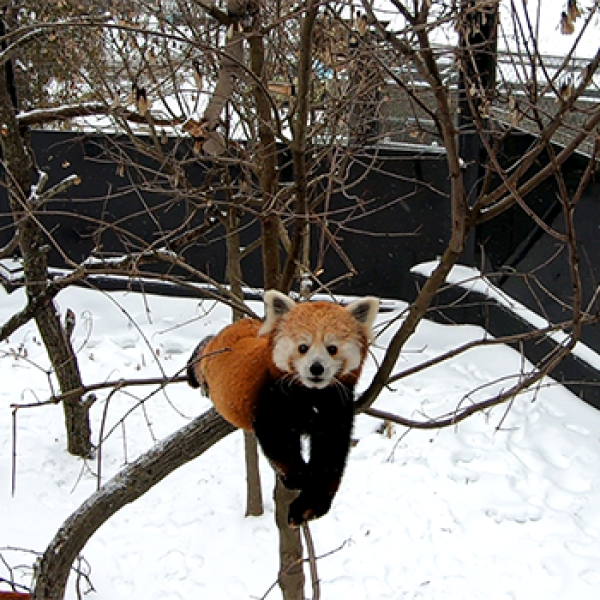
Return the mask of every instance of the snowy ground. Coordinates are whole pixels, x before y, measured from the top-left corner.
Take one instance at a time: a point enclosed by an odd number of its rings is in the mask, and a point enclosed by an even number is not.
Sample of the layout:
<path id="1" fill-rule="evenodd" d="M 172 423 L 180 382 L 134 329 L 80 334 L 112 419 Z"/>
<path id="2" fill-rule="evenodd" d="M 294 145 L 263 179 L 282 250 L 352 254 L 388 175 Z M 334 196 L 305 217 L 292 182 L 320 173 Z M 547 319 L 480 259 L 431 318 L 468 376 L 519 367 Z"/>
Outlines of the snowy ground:
<path id="1" fill-rule="evenodd" d="M 408 599 L 443 600 L 596 600 L 600 583 L 600 415 L 558 386 L 547 386 L 516 400 L 508 415 L 505 407 L 474 417 L 454 428 L 438 431 L 408 431 L 397 426 L 391 439 L 375 432 L 378 422 L 362 416 L 356 426 L 357 444 L 351 454 L 344 482 L 330 513 L 312 525 L 324 600 Z M 265 597 L 277 574 L 277 543 L 271 498 L 272 474 L 264 463 L 265 516 L 245 519 L 241 433 L 237 431 L 109 520 L 83 549 L 97 599 L 249 599 Z M 47 361 L 34 327 L 25 327 L 0 346 L 0 577 L 29 586 L 34 553 L 42 552 L 63 520 L 96 488 L 97 462 L 82 462 L 66 453 L 60 406 L 24 408 L 17 410 L 16 491 L 11 497 L 12 429 L 11 404 L 25 404 L 48 399 Z M 229 322 L 228 311 L 209 302 L 71 289 L 58 297 L 61 310 L 73 309 L 79 319 L 74 337 L 85 382 L 174 374 L 182 368 L 199 338 Z M 96 440 L 103 414 L 107 416 L 101 466 L 104 481 L 125 464 L 207 408 L 208 401 L 182 383 L 156 395 L 149 387 L 101 395 L 92 412 Z M 432 371 L 405 379 L 383 395 L 376 406 L 411 417 L 439 415 L 452 409 L 475 388 L 480 397 L 506 387 L 522 365 L 521 356 L 506 348 L 488 348 L 468 353 Z M 397 365 L 401 370 L 483 334 L 479 328 L 422 324 Z M 6 295 L 0 288 L 0 323 L 24 303 L 21 292 Z M 375 367 L 370 363 L 362 382 L 365 386 Z M 67 597 L 77 598 L 72 579 Z M 265 598 L 280 598 L 275 588 Z M 384 346 L 388 331 L 378 343 Z"/>

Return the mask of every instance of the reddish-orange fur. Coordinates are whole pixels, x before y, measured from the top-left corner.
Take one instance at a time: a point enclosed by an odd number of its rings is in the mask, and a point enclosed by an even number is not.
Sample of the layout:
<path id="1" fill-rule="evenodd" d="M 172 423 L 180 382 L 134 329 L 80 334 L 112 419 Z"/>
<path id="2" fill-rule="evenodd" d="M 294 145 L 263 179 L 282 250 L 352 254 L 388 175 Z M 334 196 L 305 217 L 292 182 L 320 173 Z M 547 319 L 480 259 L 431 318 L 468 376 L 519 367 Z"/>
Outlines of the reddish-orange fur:
<path id="1" fill-rule="evenodd" d="M 226 327 L 216 336 L 208 342 L 202 351 L 202 358 L 195 363 L 194 370 L 198 381 L 204 385 L 208 385 L 210 398 L 218 412 L 228 421 L 237 427 L 248 430 L 252 430 L 255 407 L 260 391 L 269 380 L 276 377 L 278 373 L 270 358 L 269 341 L 268 336 L 258 337 L 261 322 L 254 319 L 243 319 Z"/>
<path id="2" fill-rule="evenodd" d="M 255 319 L 243 319 L 223 329 L 203 347 L 192 368 L 195 377 L 200 384 L 208 388 L 208 394 L 218 412 L 228 421 L 239 428 L 252 431 L 257 403 L 262 389 L 270 382 L 287 375 L 273 364 L 272 354 L 275 338 L 282 335 L 294 338 L 307 332 L 321 339 L 328 333 L 335 333 L 339 338 L 356 340 L 361 348 L 361 356 L 364 361 L 368 347 L 368 338 L 363 327 L 341 306 L 327 302 L 313 302 L 296 305 L 293 310 L 278 320 L 272 331 L 259 337 L 262 323 Z M 360 374 L 362 366 L 338 378 L 343 383 L 354 386 Z"/>

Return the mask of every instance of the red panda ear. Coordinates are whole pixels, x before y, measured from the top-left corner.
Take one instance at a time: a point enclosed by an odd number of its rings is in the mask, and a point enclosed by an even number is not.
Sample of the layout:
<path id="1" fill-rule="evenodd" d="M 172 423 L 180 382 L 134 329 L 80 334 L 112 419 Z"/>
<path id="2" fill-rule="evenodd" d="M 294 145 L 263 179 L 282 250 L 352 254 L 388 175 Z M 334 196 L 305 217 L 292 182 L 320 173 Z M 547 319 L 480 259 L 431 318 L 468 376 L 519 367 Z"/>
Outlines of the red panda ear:
<path id="1" fill-rule="evenodd" d="M 295 302 L 287 296 L 275 290 L 269 290 L 264 294 L 265 314 L 265 320 L 259 332 L 259 335 L 266 335 L 272 331 L 277 321 L 291 310 L 295 306 Z"/>
<path id="2" fill-rule="evenodd" d="M 372 337 L 372 327 L 377 316 L 379 307 L 379 299 L 369 296 L 350 303 L 346 308 L 357 321 L 364 326 L 369 337 Z"/>

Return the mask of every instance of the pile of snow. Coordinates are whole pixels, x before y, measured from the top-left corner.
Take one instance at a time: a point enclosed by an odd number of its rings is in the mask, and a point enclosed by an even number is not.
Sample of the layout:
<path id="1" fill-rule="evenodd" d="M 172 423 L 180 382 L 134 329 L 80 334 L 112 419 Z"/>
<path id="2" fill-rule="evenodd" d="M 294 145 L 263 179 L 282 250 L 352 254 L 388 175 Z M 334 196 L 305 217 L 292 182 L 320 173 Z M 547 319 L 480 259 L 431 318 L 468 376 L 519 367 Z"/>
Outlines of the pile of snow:
<path id="1" fill-rule="evenodd" d="M 600 581 L 600 414 L 549 380 L 544 385 L 506 405 L 445 430 L 408 430 L 396 426 L 390 438 L 377 432 L 380 423 L 369 417 L 359 416 L 346 475 L 330 514 L 312 524 L 323 597 L 328 600 L 442 599 L 449 600 L 593 600 Z M 237 431 L 159 484 L 138 501 L 121 510 L 93 536 L 83 553 L 95 591 L 87 597 L 101 599 L 220 599 L 281 598 L 277 588 L 267 594 L 278 573 L 277 534 L 273 521 L 272 472 L 263 460 L 262 469 L 266 511 L 261 518 L 244 518 L 243 436 Z M 50 405 L 16 410 L 16 490 L 12 496 L 13 425 L 11 405 L 41 402 L 49 398 L 48 361 L 34 326 L 28 324 L 0 345 L 0 496 L 0 577 L 29 586 L 36 555 L 43 551 L 64 519 L 97 488 L 98 461 L 82 461 L 66 454 L 61 407 Z M 229 310 L 208 301 L 70 289 L 57 298 L 62 312 L 70 307 L 78 317 L 74 341 L 85 383 L 177 374 L 200 338 L 230 322 Z M 103 482 L 137 456 L 208 408 L 208 401 L 183 383 L 158 393 L 148 386 L 100 391 L 92 412 L 94 436 L 105 431 L 100 464 Z M 400 381 L 382 395 L 376 406 L 412 418 L 437 416 L 509 386 L 523 366 L 523 358 L 507 347 L 489 347 L 467 353 L 444 364 Z M 469 326 L 442 326 L 424 322 L 411 339 L 397 366 L 401 371 L 484 334 L 481 329 Z M 0 292 L 0 323 L 24 305 L 24 294 Z M 379 338 L 375 352 L 379 357 L 396 324 Z M 381 324 L 401 315 L 401 304 L 380 317 Z M 360 384 L 366 385 L 376 368 L 371 361 Z M 77 598 L 73 576 L 67 598 Z"/>

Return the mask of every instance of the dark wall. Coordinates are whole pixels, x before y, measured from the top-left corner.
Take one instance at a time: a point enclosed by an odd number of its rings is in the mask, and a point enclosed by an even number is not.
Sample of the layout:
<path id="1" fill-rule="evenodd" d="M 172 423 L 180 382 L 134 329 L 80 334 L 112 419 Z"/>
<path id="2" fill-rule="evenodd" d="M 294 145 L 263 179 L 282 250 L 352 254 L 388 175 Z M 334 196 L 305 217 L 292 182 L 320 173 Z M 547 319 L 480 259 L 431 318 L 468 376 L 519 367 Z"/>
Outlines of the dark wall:
<path id="1" fill-rule="evenodd" d="M 187 262 L 222 282 L 225 277 L 225 246 L 222 228 L 208 225 L 219 199 L 226 200 L 226 185 L 219 174 L 212 173 L 210 162 L 196 159 L 187 143 L 171 141 L 164 149 L 184 167 L 194 186 L 190 191 L 173 185 L 173 174 L 131 146 L 125 138 L 57 132 L 34 131 L 32 140 L 40 168 L 50 173 L 49 187 L 70 174 L 78 174 L 82 182 L 46 203 L 38 216 L 49 234 L 52 266 L 68 266 L 58 247 L 76 264 L 92 255 L 108 257 L 165 245 L 165 239 L 176 239 L 172 246 Z M 316 211 L 311 230 L 313 265 L 322 251 L 325 257 L 320 280 L 324 283 L 335 282 L 333 291 L 360 295 L 371 294 L 411 301 L 415 296 L 415 282 L 408 272 L 415 264 L 437 258 L 446 246 L 449 227 L 447 168 L 443 153 L 402 147 L 363 154 L 353 162 L 344 176 L 345 192 L 336 194 Z M 568 318 L 573 292 L 566 246 L 536 224 L 517 206 L 476 230 L 472 241 L 473 253 L 467 253 L 462 262 L 485 267 L 486 272 L 495 273 L 494 282 L 529 307 L 557 322 Z M 600 273 L 600 183 L 593 180 L 575 210 L 584 298 L 591 311 L 599 310 L 595 296 Z M 549 180 L 525 198 L 527 203 L 543 221 L 562 234 L 564 227 L 555 181 Z M 244 281 L 251 287 L 262 287 L 263 276 L 259 250 L 243 259 Z M 248 245 L 261 233 L 256 210 L 242 210 L 241 244 Z M 586 166 L 586 158 L 574 155 L 563 168 L 568 188 L 574 191 Z M 0 188 L 0 245 L 4 245 L 12 235 L 12 222 L 5 191 Z M 532 141 L 528 135 L 513 135 L 502 148 L 507 160 L 525 153 Z M 202 189 L 220 187 L 216 206 L 207 210 Z M 179 243 L 195 226 L 206 230 L 191 241 Z M 281 156 L 283 178 L 290 181 L 289 157 Z M 590 329 L 585 340 L 600 350 L 595 330 Z M 545 161 L 543 156 L 530 172 L 534 172 Z M 237 172 L 231 169 L 228 176 L 235 180 Z M 355 274 L 346 278 L 351 264 Z"/>
<path id="2" fill-rule="evenodd" d="M 490 279 L 507 293 L 553 323 L 572 320 L 572 309 L 575 290 L 570 264 L 571 258 L 568 246 L 561 236 L 567 235 L 564 214 L 555 179 L 550 178 L 524 198 L 528 207 L 532 209 L 549 228 L 545 229 L 535 224 L 520 206 L 515 206 L 489 223 L 478 228 L 476 246 L 483 250 L 484 256 L 479 259 L 486 267 L 487 272 L 497 274 Z M 573 218 L 578 245 L 576 251 L 584 308 L 591 314 L 597 314 L 600 306 L 597 290 L 600 279 L 600 181 L 593 179 L 574 209 Z M 573 155 L 561 169 L 569 195 L 572 199 L 590 159 L 581 155 Z M 504 150 L 511 156 L 523 156 L 532 141 L 530 135 L 512 136 Z M 600 353 L 600 333 L 597 326 L 587 326 L 582 333 L 582 339 Z M 531 175 L 548 161 L 543 155 L 530 171 Z"/>
<path id="3" fill-rule="evenodd" d="M 164 149 L 178 158 L 196 189 L 184 190 L 173 186 L 172 174 L 133 148 L 125 139 L 40 131 L 31 135 L 40 168 L 50 173 L 50 186 L 73 172 L 80 176 L 82 182 L 45 204 L 40 219 L 52 238 L 51 265 L 58 267 L 67 266 L 59 247 L 77 264 L 92 254 L 109 257 L 142 250 L 150 243 L 160 248 L 166 238 L 183 236 L 193 228 L 207 225 L 215 206 L 207 210 L 202 194 L 203 187 L 223 187 L 223 180 L 210 171 L 210 162 L 197 160 L 186 143 L 171 144 Z M 411 299 L 416 290 L 408 271 L 416 263 L 439 255 L 447 242 L 448 218 L 446 197 L 448 182 L 444 156 L 438 152 L 418 152 L 413 149 L 377 151 L 377 155 L 366 152 L 351 164 L 345 176 L 345 191 L 334 195 L 327 204 L 319 207 L 312 222 L 311 239 L 314 262 L 324 250 L 325 259 L 320 281 L 326 284 L 334 281 L 333 289 L 338 293 L 369 294 Z M 189 243 L 173 246 L 188 263 L 221 281 L 225 279 L 225 245 L 222 228 L 214 226 Z M 244 259 L 242 267 L 246 285 L 262 288 L 263 276 L 259 250 Z M 261 233 L 255 209 L 242 210 L 241 244 L 248 245 Z M 3 189 L 0 198 L 0 245 L 6 243 L 11 233 L 6 195 Z M 233 168 L 227 175 L 235 179 L 237 171 Z M 127 166 L 131 158 L 138 165 L 134 168 Z M 355 273 L 348 278 L 350 264 Z M 284 166 L 287 159 L 283 154 L 280 160 Z M 99 224 L 100 218 L 112 228 Z M 375 175 L 364 177 L 368 169 Z M 226 199 L 224 191 L 216 198 Z"/>
<path id="4" fill-rule="evenodd" d="M 336 286 L 336 291 L 360 295 L 371 294 L 387 297 L 413 300 L 416 288 L 409 270 L 417 263 L 434 258 L 442 253 L 447 243 L 450 224 L 447 199 L 448 181 L 445 155 L 438 153 L 425 153 L 415 154 L 415 150 L 379 150 L 375 162 L 369 155 L 353 163 L 346 180 L 349 187 L 348 195 L 338 194 L 333 198 L 331 215 L 328 219 L 329 229 L 357 272 Z M 348 270 L 333 247 L 333 242 L 324 240 L 328 250 L 324 276 L 324 280 L 335 280 Z M 316 258 L 322 232 L 317 227 L 313 232 L 313 254 Z M 365 172 L 370 169 L 370 175 L 365 178 Z"/>
<path id="5" fill-rule="evenodd" d="M 447 287 L 439 293 L 429 313 L 429 318 L 442 323 L 451 323 L 472 324 L 484 327 L 493 337 L 534 333 L 534 328 L 508 307 L 491 299 L 472 292 L 466 294 L 464 289 Z M 549 375 L 562 384 L 580 398 L 595 408 L 600 409 L 600 389 L 598 385 L 600 373 L 594 366 L 578 358 L 577 353 L 571 353 L 550 371 Z M 546 361 L 549 355 L 557 350 L 557 344 L 551 337 L 538 335 L 510 344 L 517 352 L 523 354 L 532 364 L 539 365 Z"/>

